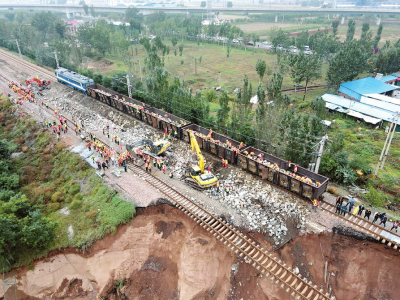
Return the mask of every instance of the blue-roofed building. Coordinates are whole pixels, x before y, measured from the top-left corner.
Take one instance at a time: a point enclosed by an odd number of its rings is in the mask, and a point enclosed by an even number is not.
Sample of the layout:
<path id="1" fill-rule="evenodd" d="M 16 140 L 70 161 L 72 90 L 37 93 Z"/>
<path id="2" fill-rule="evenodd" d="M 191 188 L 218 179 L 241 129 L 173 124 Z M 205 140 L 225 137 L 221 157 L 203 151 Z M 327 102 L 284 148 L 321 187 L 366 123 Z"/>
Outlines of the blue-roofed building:
<path id="1" fill-rule="evenodd" d="M 347 98 L 355 100 L 360 101 L 363 95 L 372 94 L 383 94 L 389 96 L 391 96 L 392 91 L 398 89 L 398 87 L 387 84 L 375 79 L 371 77 L 361 79 L 341 84 L 339 90 L 339 95 Z"/>
<path id="2" fill-rule="evenodd" d="M 377 79 L 381 82 L 389 84 L 394 83 L 396 80 L 397 82 L 398 77 L 393 75 L 386 75 L 388 76 L 384 76 L 379 79 Z"/>

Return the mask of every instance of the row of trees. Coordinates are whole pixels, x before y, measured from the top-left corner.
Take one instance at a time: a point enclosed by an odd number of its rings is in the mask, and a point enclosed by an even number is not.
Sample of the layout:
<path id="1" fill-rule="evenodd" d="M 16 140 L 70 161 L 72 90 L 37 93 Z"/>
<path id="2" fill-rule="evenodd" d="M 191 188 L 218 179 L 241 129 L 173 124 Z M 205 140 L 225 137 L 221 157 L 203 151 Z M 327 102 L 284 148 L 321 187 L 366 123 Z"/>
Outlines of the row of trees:
<path id="1" fill-rule="evenodd" d="M 11 146 L 4 140 L 0 140 L 0 261 L 6 258 L 10 261 L 16 261 L 22 253 L 28 250 L 37 253 L 41 250 L 46 248 L 50 242 L 54 239 L 54 232 L 56 227 L 56 223 L 45 217 L 43 217 L 41 211 L 36 207 L 31 205 L 27 197 L 19 192 L 20 183 L 19 182 L 19 175 L 12 169 L 12 165 L 9 158 Z"/>

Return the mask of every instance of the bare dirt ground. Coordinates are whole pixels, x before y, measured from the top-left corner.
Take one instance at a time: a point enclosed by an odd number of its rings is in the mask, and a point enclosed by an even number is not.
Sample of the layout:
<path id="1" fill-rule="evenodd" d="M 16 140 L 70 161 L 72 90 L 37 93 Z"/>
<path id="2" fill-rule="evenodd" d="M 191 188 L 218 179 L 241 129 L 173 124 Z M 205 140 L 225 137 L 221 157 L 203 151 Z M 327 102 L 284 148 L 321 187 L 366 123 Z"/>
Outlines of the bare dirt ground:
<path id="1" fill-rule="evenodd" d="M 16 270 L 18 281 L 18 299 L 96 299 L 95 289 L 103 299 L 271 299 L 292 299 L 286 293 L 246 262 L 238 258 L 227 248 L 210 235 L 179 210 L 164 204 L 139 210 L 137 216 L 128 224 L 119 227 L 117 233 L 109 236 L 97 242 L 85 253 L 70 249 L 52 253 L 47 258 L 35 262 L 33 271 L 23 268 Z M 370 241 L 360 241 L 338 233 L 311 234 L 294 239 L 276 252 L 281 259 L 319 287 L 328 285 L 337 299 L 400 299 L 400 291 L 397 287 L 400 280 L 400 259 L 398 253 L 392 249 Z M 6 295 L 6 299 L 14 299 L 10 288 Z M 325 277 L 325 261 L 328 265 Z"/>

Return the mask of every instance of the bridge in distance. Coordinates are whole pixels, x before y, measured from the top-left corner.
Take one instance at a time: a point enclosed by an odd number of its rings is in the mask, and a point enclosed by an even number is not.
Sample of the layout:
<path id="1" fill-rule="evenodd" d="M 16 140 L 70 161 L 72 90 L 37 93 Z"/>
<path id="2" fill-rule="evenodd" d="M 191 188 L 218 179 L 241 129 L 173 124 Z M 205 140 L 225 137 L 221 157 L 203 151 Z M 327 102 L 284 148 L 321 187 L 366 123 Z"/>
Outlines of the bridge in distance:
<path id="1" fill-rule="evenodd" d="M 289 6 L 287 8 L 282 6 L 269 6 L 267 7 L 251 7 L 225 8 L 213 7 L 213 12 L 224 13 L 241 13 L 244 15 L 256 13 L 297 13 L 302 12 L 317 13 L 348 14 L 363 14 L 370 13 L 378 15 L 387 14 L 400 14 L 400 9 L 374 8 L 343 8 L 339 9 L 329 8 L 309 8 Z M 35 10 L 56 11 L 68 13 L 82 13 L 83 11 L 82 7 L 77 5 L 56 5 L 40 4 L 36 5 L 32 4 L 25 5 L 13 4 L 0 4 L 0 9 L 7 9 L 11 10 L 16 9 Z M 187 14 L 200 13 L 207 13 L 207 9 L 198 7 L 138 7 L 139 11 L 144 14 L 150 14 L 157 11 L 163 11 L 167 13 L 183 13 Z M 95 5 L 94 7 L 96 11 L 119 12 L 123 12 L 129 7 L 123 6 L 103 6 Z"/>

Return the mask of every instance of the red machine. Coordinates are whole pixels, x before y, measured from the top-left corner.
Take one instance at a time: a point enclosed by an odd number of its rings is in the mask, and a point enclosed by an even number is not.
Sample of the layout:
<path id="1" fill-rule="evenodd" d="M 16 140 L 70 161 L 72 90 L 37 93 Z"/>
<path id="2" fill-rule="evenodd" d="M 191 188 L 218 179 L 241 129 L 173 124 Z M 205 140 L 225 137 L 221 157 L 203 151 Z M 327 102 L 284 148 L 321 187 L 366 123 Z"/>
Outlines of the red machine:
<path id="1" fill-rule="evenodd" d="M 31 85 L 36 84 L 38 87 L 43 88 L 48 88 L 49 84 L 50 86 L 50 81 L 42 80 L 37 79 L 39 78 L 31 78 L 33 79 L 26 80 L 26 85 L 30 85 L 31 83 Z"/>

